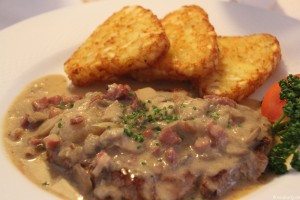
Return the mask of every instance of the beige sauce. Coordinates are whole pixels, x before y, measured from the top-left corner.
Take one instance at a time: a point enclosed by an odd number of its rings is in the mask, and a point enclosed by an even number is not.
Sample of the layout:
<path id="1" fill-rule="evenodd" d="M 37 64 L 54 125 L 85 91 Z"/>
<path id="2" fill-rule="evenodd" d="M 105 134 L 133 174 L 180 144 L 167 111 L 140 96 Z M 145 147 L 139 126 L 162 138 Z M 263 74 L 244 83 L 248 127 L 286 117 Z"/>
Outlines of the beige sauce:
<path id="1" fill-rule="evenodd" d="M 8 137 L 8 133 L 15 128 L 19 127 L 22 119 L 25 113 L 31 112 L 31 101 L 38 98 L 42 96 L 49 96 L 59 94 L 64 94 L 66 95 L 72 93 L 73 88 L 67 88 L 67 80 L 63 76 L 59 75 L 52 75 L 40 79 L 33 82 L 28 85 L 20 94 L 15 100 L 9 109 L 6 116 L 5 121 L 4 133 L 5 133 L 4 139 L 8 153 L 9 153 L 12 160 L 17 167 L 31 180 L 36 184 L 41 187 L 58 195 L 63 198 L 68 199 L 78 199 L 80 196 L 73 187 L 54 170 L 50 170 L 50 168 L 45 161 L 47 155 L 43 154 L 35 159 L 28 160 L 24 155 L 22 142 L 17 142 L 13 141 Z"/>
<path id="2" fill-rule="evenodd" d="M 45 162 L 46 157 L 45 152 L 36 158 L 30 159 L 25 158 L 23 150 L 24 146 L 20 141 L 15 142 L 8 137 L 8 133 L 12 130 L 20 126 L 20 122 L 25 113 L 32 112 L 32 108 L 31 104 L 32 100 L 37 99 L 43 96 L 52 96 L 60 94 L 66 95 L 71 94 L 83 94 L 89 91 L 105 90 L 105 84 L 92 86 L 88 88 L 77 88 L 68 86 L 66 78 L 61 75 L 50 75 L 32 82 L 25 88 L 12 104 L 7 113 L 4 124 L 6 125 L 4 128 L 4 139 L 7 151 L 15 165 L 31 180 L 36 184 L 46 190 L 54 193 L 64 199 L 82 199 L 82 197 L 76 190 L 59 172 L 55 167 L 50 165 Z M 268 183 L 273 177 L 269 175 L 267 175 L 262 177 L 256 184 L 244 185 L 237 188 L 228 195 L 223 198 L 226 199 L 238 199 L 247 194 L 253 191 L 260 186 Z M 166 89 L 179 88 L 183 86 L 184 89 L 191 91 L 187 83 L 175 83 L 170 84 L 170 82 L 163 84 L 161 82 L 157 83 L 143 83 L 143 84 L 130 81 L 130 85 L 135 89 L 136 89 L 151 85 L 154 89 Z M 259 108 L 258 103 L 251 100 L 251 107 Z M 122 82 L 128 82 L 128 79 Z"/>
<path id="3" fill-rule="evenodd" d="M 239 102 L 239 104 L 247 106 L 253 109 L 253 110 L 260 111 L 261 107 L 261 102 L 257 100 L 253 99 L 244 99 L 246 100 L 241 100 L 243 101 Z"/>
<path id="4" fill-rule="evenodd" d="M 248 195 L 263 186 L 269 183 L 274 178 L 274 174 L 267 172 L 260 177 L 256 183 L 250 184 L 241 184 L 235 188 L 223 197 L 224 200 L 237 200 L 247 195 Z"/>

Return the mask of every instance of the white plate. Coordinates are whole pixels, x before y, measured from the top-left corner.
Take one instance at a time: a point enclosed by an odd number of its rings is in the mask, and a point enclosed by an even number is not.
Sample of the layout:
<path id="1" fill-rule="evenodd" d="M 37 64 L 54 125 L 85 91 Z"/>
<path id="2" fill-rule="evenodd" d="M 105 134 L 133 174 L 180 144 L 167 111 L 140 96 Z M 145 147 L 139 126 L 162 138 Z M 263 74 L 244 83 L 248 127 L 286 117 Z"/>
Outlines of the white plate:
<path id="1" fill-rule="evenodd" d="M 222 3 L 218 1 L 211 1 L 191 0 L 179 1 L 167 0 L 163 1 L 155 0 L 142 0 L 138 1 L 128 0 L 117 1 L 109 0 L 59 10 L 41 15 L 8 28 L 0 32 L 0 104 L 1 128 L 4 115 L 10 103 L 25 85 L 35 78 L 52 73 L 63 73 L 63 63 L 72 53 L 89 35 L 96 27 L 114 12 L 126 5 L 134 5 L 138 4 L 150 9 L 160 17 L 182 5 L 197 4 L 206 10 L 218 34 L 223 35 L 241 35 L 266 32 L 275 35 L 280 42 L 282 50 L 282 61 L 279 68 L 266 83 L 252 96 L 260 100 L 265 91 L 271 84 L 287 74 L 300 72 L 300 22 L 287 17 L 255 8 L 231 3 Z M 40 200 L 55 199 L 55 196 L 40 189 L 23 176 L 10 161 L 5 152 L 1 137 L 0 150 L 0 199 L 25 199 Z M 270 183 L 242 199 L 300 199 L 299 185 L 300 175 L 296 173 L 290 173 L 275 179 Z"/>

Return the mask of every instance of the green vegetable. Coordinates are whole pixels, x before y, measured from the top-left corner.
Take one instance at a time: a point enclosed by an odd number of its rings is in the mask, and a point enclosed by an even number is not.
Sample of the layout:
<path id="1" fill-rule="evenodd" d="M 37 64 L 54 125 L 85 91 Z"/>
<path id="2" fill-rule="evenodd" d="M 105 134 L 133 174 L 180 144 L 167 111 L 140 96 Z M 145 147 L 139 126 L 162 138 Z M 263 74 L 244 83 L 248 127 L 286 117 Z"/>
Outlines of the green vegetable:
<path id="1" fill-rule="evenodd" d="M 207 115 L 211 118 L 215 120 L 218 120 L 220 117 L 220 113 L 216 111 L 207 111 Z"/>
<path id="2" fill-rule="evenodd" d="M 280 143 L 276 144 L 272 149 L 269 156 L 269 168 L 278 174 L 285 174 L 288 170 L 286 163 L 288 157 L 292 156 L 292 160 L 290 163 L 291 167 L 300 172 L 300 159 L 299 155 L 300 137 L 300 78 L 293 75 L 289 75 L 286 80 L 284 79 L 279 82 L 281 89 L 280 95 L 280 99 L 286 101 L 286 104 L 283 108 L 283 115 L 274 123 L 273 128 L 273 133 L 280 138 Z M 289 120 L 284 120 L 287 116 Z"/>
<path id="3" fill-rule="evenodd" d="M 41 184 L 44 186 L 49 186 L 50 184 L 46 181 Z"/>
<path id="4" fill-rule="evenodd" d="M 159 131 L 161 131 L 161 127 L 160 126 L 156 126 L 155 128 L 154 126 L 154 130 Z"/>
<path id="5" fill-rule="evenodd" d="M 60 120 L 57 125 L 59 127 L 57 128 L 62 128 L 62 122 Z"/>
<path id="6" fill-rule="evenodd" d="M 175 114 L 168 114 L 168 109 L 167 107 L 159 108 L 155 105 L 150 105 L 150 109 L 146 107 L 146 103 L 147 102 L 139 102 L 139 106 L 132 112 L 127 114 L 124 114 L 122 118 L 125 127 L 124 130 L 124 134 L 131 138 L 132 138 L 137 142 L 142 143 L 144 142 L 144 138 L 142 134 L 142 133 L 146 128 L 148 124 L 158 122 L 163 122 L 170 123 L 179 119 L 177 117 Z M 155 125 L 154 130 L 158 132 L 162 129 L 160 126 L 156 126 Z M 151 104 L 151 101 L 148 100 L 147 103 Z"/>
<path id="7" fill-rule="evenodd" d="M 75 107 L 74 106 L 74 102 L 72 101 L 68 103 L 67 103 L 63 101 L 62 101 L 56 106 L 61 109 L 67 109 Z"/>

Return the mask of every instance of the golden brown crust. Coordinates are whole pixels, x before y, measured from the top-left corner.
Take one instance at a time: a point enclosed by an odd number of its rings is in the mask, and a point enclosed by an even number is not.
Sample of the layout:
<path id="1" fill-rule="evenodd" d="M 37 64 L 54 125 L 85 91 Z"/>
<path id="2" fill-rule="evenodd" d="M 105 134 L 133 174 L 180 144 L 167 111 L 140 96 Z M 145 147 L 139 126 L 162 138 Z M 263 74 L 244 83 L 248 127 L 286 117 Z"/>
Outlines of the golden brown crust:
<path id="1" fill-rule="evenodd" d="M 213 71 L 218 59 L 218 54 L 217 37 L 213 27 L 209 21 L 207 13 L 201 8 L 195 5 L 184 6 L 179 9 L 172 12 L 165 16 L 161 21 L 162 24 L 170 41 L 171 46 L 167 54 L 160 59 L 150 68 L 143 69 L 133 73 L 134 77 L 140 80 L 163 79 L 184 80 L 198 77 L 202 77 Z"/>
<path id="2" fill-rule="evenodd" d="M 169 49 L 169 42 L 159 20 L 157 18 L 151 11 L 145 9 L 140 6 L 128 6 L 115 13 L 110 17 L 92 33 L 89 37 L 65 63 L 65 71 L 75 85 L 85 85 L 97 81 L 104 81 L 123 74 L 127 73 L 132 70 L 144 68 L 152 64 L 163 54 Z"/>
<path id="3" fill-rule="evenodd" d="M 168 14 L 160 21 L 151 11 L 138 6 L 126 7 L 114 14 L 95 30 L 92 34 L 65 63 L 65 70 L 74 85 L 84 86 L 97 81 L 106 81 L 125 74 L 129 74 L 141 81 L 146 81 L 158 79 L 173 80 L 195 80 L 203 95 L 211 94 L 225 96 L 237 101 L 244 99 L 262 85 L 279 64 L 281 57 L 280 45 L 276 37 L 269 34 L 256 34 L 245 36 L 227 37 L 217 36 L 213 27 L 210 23 L 206 12 L 198 6 L 192 5 L 183 7 Z"/>
<path id="4" fill-rule="evenodd" d="M 273 36 L 269 34 L 255 34 L 241 37 L 240 36 L 232 37 L 218 37 L 218 42 L 220 53 L 219 63 L 216 69 L 216 71 L 201 79 L 199 79 L 200 88 L 204 95 L 211 94 L 225 96 L 237 101 L 244 99 L 254 92 L 259 86 L 261 86 L 276 68 L 279 64 L 281 57 L 281 52 L 278 40 Z"/>

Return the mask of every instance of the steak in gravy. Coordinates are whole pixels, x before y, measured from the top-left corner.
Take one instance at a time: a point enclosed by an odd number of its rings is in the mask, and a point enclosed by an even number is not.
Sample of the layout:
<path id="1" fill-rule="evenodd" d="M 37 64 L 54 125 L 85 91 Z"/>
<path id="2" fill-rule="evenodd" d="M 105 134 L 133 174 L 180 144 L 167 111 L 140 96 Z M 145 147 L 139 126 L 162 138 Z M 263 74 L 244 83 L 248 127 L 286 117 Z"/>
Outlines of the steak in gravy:
<path id="1" fill-rule="evenodd" d="M 61 173 L 68 173 L 69 181 L 75 184 L 82 195 L 87 199 L 97 199 L 104 200 L 108 199 L 153 200 L 170 200 L 198 198 L 213 199 L 220 197 L 242 182 L 255 182 L 265 170 L 268 162 L 267 154 L 270 148 L 271 142 L 270 123 L 258 113 L 227 98 L 215 96 L 205 96 L 201 98 L 193 98 L 186 92 L 181 90 L 169 91 L 157 91 L 151 88 L 145 88 L 134 91 L 128 85 L 118 84 L 110 84 L 106 93 L 98 92 L 91 92 L 84 95 L 42 97 L 32 102 L 33 112 L 25 115 L 20 126 L 9 133 L 12 140 L 20 140 L 26 134 L 31 136 L 22 141 L 26 146 L 25 155 L 29 158 L 35 157 L 42 152 L 46 152 L 48 162 L 60 168 Z"/>

